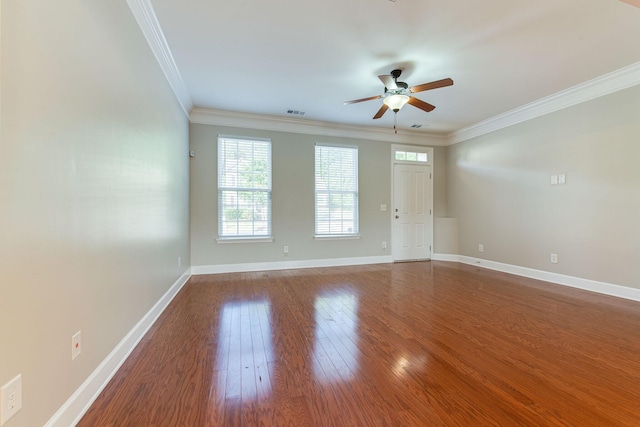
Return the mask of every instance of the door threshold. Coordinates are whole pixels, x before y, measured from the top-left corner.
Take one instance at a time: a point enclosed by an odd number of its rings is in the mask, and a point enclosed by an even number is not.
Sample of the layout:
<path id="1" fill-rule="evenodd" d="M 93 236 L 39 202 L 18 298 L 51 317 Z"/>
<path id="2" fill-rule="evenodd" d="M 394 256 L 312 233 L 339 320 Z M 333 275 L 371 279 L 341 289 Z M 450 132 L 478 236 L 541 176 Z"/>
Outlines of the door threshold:
<path id="1" fill-rule="evenodd" d="M 431 261 L 430 257 L 425 259 L 420 259 L 402 260 L 394 260 L 393 263 L 405 263 L 420 262 Z"/>

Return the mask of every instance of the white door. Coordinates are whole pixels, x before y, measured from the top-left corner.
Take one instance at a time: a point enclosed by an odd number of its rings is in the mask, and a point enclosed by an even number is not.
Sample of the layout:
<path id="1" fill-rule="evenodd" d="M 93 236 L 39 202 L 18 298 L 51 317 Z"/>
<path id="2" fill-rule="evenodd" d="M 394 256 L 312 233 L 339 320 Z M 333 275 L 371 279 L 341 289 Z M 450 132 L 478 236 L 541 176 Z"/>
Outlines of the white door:
<path id="1" fill-rule="evenodd" d="M 432 200 L 431 167 L 423 165 L 394 164 L 394 192 L 393 221 L 393 246 L 392 250 L 394 261 L 422 260 L 431 258 L 432 233 Z"/>

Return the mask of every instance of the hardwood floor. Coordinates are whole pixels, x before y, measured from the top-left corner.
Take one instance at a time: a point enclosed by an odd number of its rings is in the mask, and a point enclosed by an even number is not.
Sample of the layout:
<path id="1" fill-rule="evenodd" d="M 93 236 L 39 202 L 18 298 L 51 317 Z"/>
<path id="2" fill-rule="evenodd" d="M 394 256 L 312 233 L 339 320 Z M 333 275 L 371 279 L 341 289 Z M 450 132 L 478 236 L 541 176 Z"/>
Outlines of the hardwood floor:
<path id="1" fill-rule="evenodd" d="M 640 303 L 591 293 L 455 263 L 423 262 L 365 266 L 213 275 L 192 277 L 78 424 L 82 426 L 491 426 L 640 426 Z"/>

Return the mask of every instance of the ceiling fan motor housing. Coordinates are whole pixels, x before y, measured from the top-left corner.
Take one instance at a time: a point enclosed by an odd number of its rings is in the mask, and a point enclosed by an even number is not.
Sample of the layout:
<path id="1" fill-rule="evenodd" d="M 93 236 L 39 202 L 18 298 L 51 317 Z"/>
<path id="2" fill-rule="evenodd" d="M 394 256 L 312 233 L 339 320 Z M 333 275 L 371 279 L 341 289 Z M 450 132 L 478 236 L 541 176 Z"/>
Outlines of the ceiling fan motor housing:
<path id="1" fill-rule="evenodd" d="M 385 87 L 383 98 L 385 98 L 389 96 L 398 95 L 408 95 L 411 93 L 408 89 L 408 87 L 407 83 L 403 82 L 396 82 L 396 84 L 397 88 L 393 89 L 389 89 Z"/>
<path id="2" fill-rule="evenodd" d="M 402 70 L 398 69 L 394 69 L 390 74 L 393 79 L 397 87 L 397 88 L 391 91 L 396 91 L 396 92 L 408 89 L 408 87 L 407 83 L 397 81 L 397 80 L 400 76 L 402 72 Z M 387 89 L 385 86 L 385 91 L 386 93 Z"/>

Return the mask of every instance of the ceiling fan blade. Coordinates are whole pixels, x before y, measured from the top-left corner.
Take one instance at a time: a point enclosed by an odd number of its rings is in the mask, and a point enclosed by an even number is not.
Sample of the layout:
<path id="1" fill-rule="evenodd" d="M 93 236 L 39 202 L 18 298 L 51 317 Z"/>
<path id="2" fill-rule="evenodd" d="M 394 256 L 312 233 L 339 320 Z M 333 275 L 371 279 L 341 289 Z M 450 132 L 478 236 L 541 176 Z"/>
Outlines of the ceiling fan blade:
<path id="1" fill-rule="evenodd" d="M 393 77 L 389 75 L 378 75 L 379 79 L 380 79 L 387 89 L 393 90 L 397 89 L 397 86 L 395 81 Z"/>
<path id="2" fill-rule="evenodd" d="M 415 93 L 438 88 L 450 86 L 454 84 L 453 80 L 449 78 L 440 80 L 411 87 L 409 92 Z"/>
<path id="3" fill-rule="evenodd" d="M 366 101 L 372 100 L 379 99 L 383 96 L 382 95 L 378 95 L 376 96 L 375 96 L 349 101 L 344 102 L 343 105 L 345 105 L 357 103 L 361 102 Z"/>
<path id="4" fill-rule="evenodd" d="M 414 106 L 427 112 L 429 112 L 437 108 L 433 105 L 425 102 L 417 98 L 413 97 L 409 97 L 408 103 Z"/>
<path id="5" fill-rule="evenodd" d="M 381 107 L 373 118 L 374 119 L 378 119 L 387 111 L 389 107 L 385 104 L 383 104 L 382 107 Z"/>

